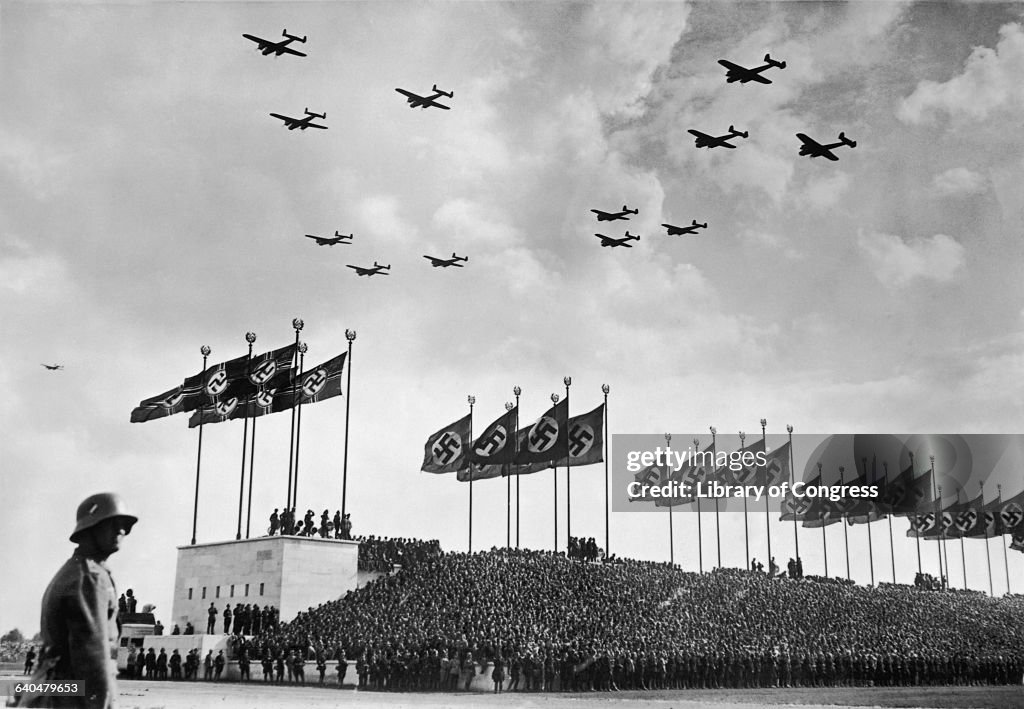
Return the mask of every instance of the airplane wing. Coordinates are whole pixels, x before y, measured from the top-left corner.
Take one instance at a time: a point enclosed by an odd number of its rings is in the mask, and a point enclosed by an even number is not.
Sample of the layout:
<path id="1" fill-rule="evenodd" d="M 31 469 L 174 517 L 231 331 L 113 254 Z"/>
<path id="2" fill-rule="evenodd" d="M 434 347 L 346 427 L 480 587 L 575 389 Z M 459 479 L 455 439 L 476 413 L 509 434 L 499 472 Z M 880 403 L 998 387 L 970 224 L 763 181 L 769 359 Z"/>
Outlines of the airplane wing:
<path id="1" fill-rule="evenodd" d="M 737 78 L 744 80 L 747 75 L 751 73 L 747 68 L 738 65 L 727 60 L 722 59 L 717 61 L 721 66 L 725 67 L 730 78 Z"/>
<path id="2" fill-rule="evenodd" d="M 822 148 L 821 144 L 810 138 L 806 135 L 802 133 L 797 133 L 796 135 L 802 142 L 804 147 L 811 149 L 815 152 L 819 152 Z"/>
<path id="3" fill-rule="evenodd" d="M 312 128 L 326 129 L 329 127 L 317 124 L 309 123 L 304 125 L 303 128 L 307 128 L 311 127 Z"/>
<path id="4" fill-rule="evenodd" d="M 314 239 L 317 243 L 319 245 L 323 243 L 324 243 L 324 239 L 321 238 L 314 235 L 308 235 L 308 234 L 304 237 Z"/>
<path id="5" fill-rule="evenodd" d="M 708 147 L 725 147 L 730 149 L 734 149 L 738 147 L 727 142 L 724 139 L 720 141 L 717 141 Z"/>
<path id="6" fill-rule="evenodd" d="M 713 138 L 707 134 L 701 132 L 690 128 L 687 132 L 694 136 L 700 140 L 705 141 L 710 140 Z"/>
<path id="7" fill-rule="evenodd" d="M 757 72 L 751 72 L 746 76 L 740 79 L 741 83 L 745 83 L 748 81 L 754 81 L 765 84 L 770 84 L 773 82 Z"/>
<path id="8" fill-rule="evenodd" d="M 353 265 L 347 265 L 347 267 L 354 269 L 357 273 L 357 275 L 366 275 L 368 270 L 364 268 Z"/>
<path id="9" fill-rule="evenodd" d="M 832 161 L 837 161 L 840 159 L 836 155 L 829 150 L 823 148 L 821 152 L 817 155 L 823 157 L 824 157 Z"/>
<path id="10" fill-rule="evenodd" d="M 425 105 L 428 106 L 440 108 L 446 110 L 450 110 L 450 107 L 436 102 L 432 100 L 425 101 Z"/>
<path id="11" fill-rule="evenodd" d="M 431 261 L 431 265 L 436 267 L 436 266 L 440 265 L 441 260 L 437 258 L 426 255 L 423 255 L 423 257 Z"/>
<path id="12" fill-rule="evenodd" d="M 279 114 L 274 113 L 270 113 L 271 116 L 283 121 L 289 128 L 294 124 L 300 123 L 295 119 Z"/>
<path id="13" fill-rule="evenodd" d="M 414 106 L 420 105 L 418 102 L 422 102 L 424 99 L 420 96 L 404 89 L 396 88 L 395 90 L 401 94 L 407 97 Z"/>
<path id="14" fill-rule="evenodd" d="M 283 53 L 287 53 L 298 56 L 302 57 L 306 57 L 307 55 L 294 49 L 290 48 L 286 46 L 280 46 L 275 51 L 276 55 L 280 56 Z"/>
<path id="15" fill-rule="evenodd" d="M 268 41 L 249 34 L 242 34 L 243 37 L 252 41 L 258 44 L 260 50 L 274 43 Z"/>

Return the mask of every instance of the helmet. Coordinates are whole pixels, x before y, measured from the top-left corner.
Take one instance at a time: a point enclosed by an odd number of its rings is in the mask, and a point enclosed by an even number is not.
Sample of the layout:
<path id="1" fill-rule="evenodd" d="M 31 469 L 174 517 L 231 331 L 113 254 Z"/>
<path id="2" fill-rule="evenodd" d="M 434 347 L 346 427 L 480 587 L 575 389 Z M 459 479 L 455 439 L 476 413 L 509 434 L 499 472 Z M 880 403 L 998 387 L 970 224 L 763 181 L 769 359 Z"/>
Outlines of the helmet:
<path id="1" fill-rule="evenodd" d="M 115 493 L 99 493 L 87 497 L 78 507 L 76 515 L 76 526 L 70 537 L 71 542 L 77 542 L 83 532 L 93 527 L 106 519 L 117 517 L 127 519 L 127 528 L 126 532 L 130 532 L 131 528 L 139 519 L 135 516 L 127 513 L 126 508 L 120 496 Z"/>

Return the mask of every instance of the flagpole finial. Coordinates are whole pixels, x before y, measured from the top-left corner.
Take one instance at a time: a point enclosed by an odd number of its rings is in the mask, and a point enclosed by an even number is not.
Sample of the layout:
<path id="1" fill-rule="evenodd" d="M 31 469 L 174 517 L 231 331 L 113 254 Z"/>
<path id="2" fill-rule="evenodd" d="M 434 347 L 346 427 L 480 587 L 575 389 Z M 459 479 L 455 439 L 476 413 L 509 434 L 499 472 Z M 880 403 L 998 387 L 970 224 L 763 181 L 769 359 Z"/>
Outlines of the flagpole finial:
<path id="1" fill-rule="evenodd" d="M 551 397 L 551 401 L 555 404 L 557 404 L 560 398 L 558 394 L 556 393 L 552 393 L 550 399 Z"/>
<path id="2" fill-rule="evenodd" d="M 515 396 L 519 397 L 522 391 L 521 388 L 517 385 L 513 387 L 513 392 Z"/>
<path id="3" fill-rule="evenodd" d="M 307 344 L 304 342 L 300 342 L 298 346 L 298 349 L 299 353 L 304 355 L 307 352 L 308 348 Z"/>
<path id="4" fill-rule="evenodd" d="M 510 411 L 514 408 L 514 404 L 510 402 L 506 402 L 505 405 L 506 411 Z"/>
<path id="5" fill-rule="evenodd" d="M 570 386 L 572 382 L 572 380 L 570 376 L 567 376 L 563 377 L 563 382 L 566 387 Z"/>
<path id="6" fill-rule="evenodd" d="M 472 395 L 468 395 L 467 400 L 468 402 L 471 406 L 475 404 L 476 398 L 476 397 Z"/>
<path id="7" fill-rule="evenodd" d="M 664 435 L 667 444 L 670 444 L 672 438 L 671 434 L 666 432 Z"/>
<path id="8" fill-rule="evenodd" d="M 792 434 L 794 429 L 792 425 L 787 425 L 786 428 L 788 433 L 791 434 Z"/>
<path id="9" fill-rule="evenodd" d="M 741 443 L 741 447 L 743 446 L 745 439 L 745 434 L 743 431 L 739 431 L 739 436 Z"/>
<path id="10" fill-rule="evenodd" d="M 819 460 L 819 462 L 817 462 L 817 466 L 819 474 L 819 478 L 820 477 L 822 470 L 822 464 Z"/>
<path id="11" fill-rule="evenodd" d="M 699 447 L 699 439 L 694 437 L 693 442 L 695 449 Z"/>
<path id="12" fill-rule="evenodd" d="M 346 339 L 350 342 L 354 341 L 356 338 L 356 331 L 352 330 L 346 329 L 345 334 Z"/>
<path id="13" fill-rule="evenodd" d="M 606 395 L 610 393 L 610 388 L 607 384 L 603 384 L 601 388 L 603 393 Z"/>
<path id="14" fill-rule="evenodd" d="M 297 332 L 302 330 L 304 326 L 304 321 L 299 318 L 294 318 L 292 322 L 293 330 L 294 328 Z"/>
<path id="15" fill-rule="evenodd" d="M 717 434 L 717 430 L 716 427 L 712 426 L 710 426 L 709 429 L 712 435 L 714 436 Z"/>
<path id="16" fill-rule="evenodd" d="M 200 349 L 201 354 L 205 357 L 209 355 L 212 351 L 210 347 L 206 345 L 202 345 Z"/>
<path id="17" fill-rule="evenodd" d="M 252 344 L 256 341 L 257 337 L 256 333 L 248 331 L 245 336 L 246 341 L 250 344 Z"/>
<path id="18" fill-rule="evenodd" d="M 766 427 L 766 420 L 767 419 L 763 418 L 761 419 L 760 420 L 760 424 L 762 428 Z"/>

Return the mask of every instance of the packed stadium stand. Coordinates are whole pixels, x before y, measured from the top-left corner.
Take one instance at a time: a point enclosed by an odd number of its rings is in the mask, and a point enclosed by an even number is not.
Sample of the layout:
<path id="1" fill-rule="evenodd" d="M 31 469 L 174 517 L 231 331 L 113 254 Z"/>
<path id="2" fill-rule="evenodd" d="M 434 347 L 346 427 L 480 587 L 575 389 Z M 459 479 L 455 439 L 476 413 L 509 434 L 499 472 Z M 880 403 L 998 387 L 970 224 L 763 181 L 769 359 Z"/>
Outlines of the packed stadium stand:
<path id="1" fill-rule="evenodd" d="M 812 579 L 776 578 L 736 569 L 719 569 L 702 575 L 651 562 L 584 563 L 548 552 L 494 549 L 473 555 L 439 552 L 299 616 L 250 642 L 250 656 L 304 655 L 307 659 L 346 657 L 363 686 L 382 689 L 437 689 L 455 685 L 465 665 L 496 669 L 518 690 L 570 690 L 859 685 L 1020 684 L 1024 668 L 1024 596 L 992 599 L 980 593 L 926 590 L 909 586 L 882 585 L 874 588 Z"/>

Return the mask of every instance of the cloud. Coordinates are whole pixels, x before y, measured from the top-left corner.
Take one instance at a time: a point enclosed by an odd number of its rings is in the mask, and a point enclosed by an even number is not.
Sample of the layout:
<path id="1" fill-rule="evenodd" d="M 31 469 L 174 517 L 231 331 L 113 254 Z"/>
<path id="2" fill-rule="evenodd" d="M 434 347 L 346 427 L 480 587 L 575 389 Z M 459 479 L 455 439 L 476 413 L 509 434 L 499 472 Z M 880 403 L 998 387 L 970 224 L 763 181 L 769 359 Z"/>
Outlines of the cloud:
<path id="1" fill-rule="evenodd" d="M 975 47 L 966 61 L 962 73 L 943 83 L 927 80 L 919 83 L 913 93 L 902 101 L 897 111 L 898 118 L 905 123 L 916 124 L 930 122 L 943 112 L 955 121 L 973 120 L 978 121 L 986 119 L 990 114 L 1003 109 L 1020 110 L 1024 105 L 1024 83 L 1020 80 L 1024 72 L 1024 33 L 1019 23 L 1011 23 L 999 28 L 1000 39 L 995 48 Z"/>
<path id="2" fill-rule="evenodd" d="M 963 167 L 950 169 L 934 177 L 932 184 L 933 191 L 940 197 L 977 194 L 985 192 L 987 188 L 987 182 L 984 176 Z"/>
<path id="3" fill-rule="evenodd" d="M 955 279 L 964 266 L 965 248 L 949 235 L 937 234 L 930 238 L 906 240 L 896 235 L 859 232 L 858 244 L 873 267 L 879 280 L 887 285 L 901 287 L 918 278 L 938 282 L 948 282 Z"/>
<path id="4" fill-rule="evenodd" d="M 850 179 L 848 174 L 839 172 L 833 175 L 814 181 L 809 181 L 803 193 L 799 195 L 799 202 L 817 210 L 825 210 L 837 204 L 850 185 Z"/>

